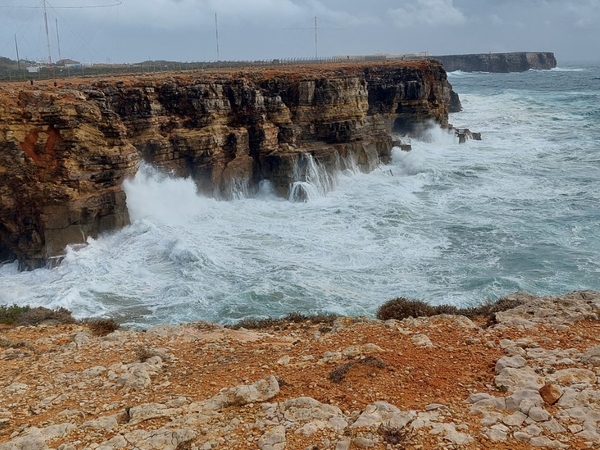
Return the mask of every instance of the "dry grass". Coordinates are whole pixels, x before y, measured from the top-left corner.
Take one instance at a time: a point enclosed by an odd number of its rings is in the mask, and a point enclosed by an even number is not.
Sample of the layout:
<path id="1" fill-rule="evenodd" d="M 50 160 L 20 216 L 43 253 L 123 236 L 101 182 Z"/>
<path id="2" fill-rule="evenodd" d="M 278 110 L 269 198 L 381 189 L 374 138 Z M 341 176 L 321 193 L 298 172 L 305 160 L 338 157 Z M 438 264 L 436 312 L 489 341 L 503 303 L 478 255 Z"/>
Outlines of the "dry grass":
<path id="1" fill-rule="evenodd" d="M 160 356 L 157 352 L 145 346 L 141 345 L 135 349 L 135 354 L 138 360 L 143 363 L 144 362 L 155 356 Z"/>
<path id="2" fill-rule="evenodd" d="M 349 371 L 352 367 L 359 365 L 363 365 L 375 367 L 380 368 L 385 368 L 386 364 L 378 358 L 371 356 L 366 357 L 366 358 L 354 361 L 349 362 L 342 365 L 333 370 L 329 375 L 329 379 L 333 382 L 338 384 L 342 382 Z"/>
<path id="3" fill-rule="evenodd" d="M 282 318 L 246 318 L 241 320 L 235 324 L 227 327 L 237 330 L 241 328 L 250 329 L 266 329 L 290 323 L 299 323 L 322 324 L 332 325 L 333 323 L 339 316 L 332 314 L 324 314 L 306 315 L 296 312 L 292 312 Z"/>

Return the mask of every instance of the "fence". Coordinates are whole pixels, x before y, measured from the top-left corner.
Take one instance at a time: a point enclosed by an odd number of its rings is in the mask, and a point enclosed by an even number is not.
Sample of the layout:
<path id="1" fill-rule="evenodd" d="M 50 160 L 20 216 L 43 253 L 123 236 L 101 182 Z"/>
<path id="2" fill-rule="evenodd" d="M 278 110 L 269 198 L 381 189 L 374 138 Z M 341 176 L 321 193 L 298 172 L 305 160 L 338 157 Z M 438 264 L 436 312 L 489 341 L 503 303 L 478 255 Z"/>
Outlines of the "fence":
<path id="1" fill-rule="evenodd" d="M 179 71 L 193 71 L 224 68 L 241 68 L 329 64 L 336 63 L 381 62 L 393 59 L 419 59 L 424 57 L 417 55 L 402 55 L 391 58 L 385 55 L 373 55 L 369 56 L 350 56 L 291 58 L 285 58 L 266 60 L 244 61 L 171 62 L 165 61 L 150 61 L 133 64 L 110 64 L 82 65 L 77 67 L 39 66 L 37 72 L 30 73 L 25 69 L 20 71 L 15 67 L 0 67 L 0 81 L 20 81 L 60 79 L 74 77 L 93 77 L 111 75 L 129 75 Z"/>

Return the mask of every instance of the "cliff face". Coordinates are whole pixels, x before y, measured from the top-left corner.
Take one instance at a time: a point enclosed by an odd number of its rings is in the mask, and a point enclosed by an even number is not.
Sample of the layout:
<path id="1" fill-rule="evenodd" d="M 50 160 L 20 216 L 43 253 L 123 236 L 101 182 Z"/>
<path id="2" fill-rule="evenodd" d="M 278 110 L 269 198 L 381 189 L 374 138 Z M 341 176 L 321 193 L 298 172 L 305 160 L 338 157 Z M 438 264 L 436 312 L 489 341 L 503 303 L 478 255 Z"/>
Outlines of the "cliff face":
<path id="1" fill-rule="evenodd" d="M 553 53 L 549 52 L 518 52 L 514 53 L 493 53 L 458 55 L 436 56 L 434 58 L 442 63 L 447 72 L 460 70 L 466 72 L 492 72 L 496 73 L 523 72 L 531 69 L 548 70 L 556 67 L 557 63 L 556 59 Z"/>
<path id="2" fill-rule="evenodd" d="M 66 244 L 85 242 L 86 237 L 124 226 L 129 220 L 121 181 L 135 173 L 139 161 L 143 160 L 177 175 L 193 177 L 202 191 L 226 198 L 242 193 L 251 194 L 261 180 L 268 179 L 281 195 L 288 195 L 291 183 L 302 180 L 308 155 L 328 169 L 339 168 L 350 155 L 365 170 L 371 170 L 379 161 L 388 162 L 391 149 L 391 131 L 411 132 L 421 122 L 433 120 L 446 127 L 453 93 L 440 64 L 432 60 L 407 63 L 276 69 L 271 71 L 204 73 L 195 78 L 188 76 L 101 80 L 79 85 L 18 87 L 7 85 L 0 88 L 0 262 L 17 258 L 29 267 L 37 267 L 50 257 L 61 254 Z"/>

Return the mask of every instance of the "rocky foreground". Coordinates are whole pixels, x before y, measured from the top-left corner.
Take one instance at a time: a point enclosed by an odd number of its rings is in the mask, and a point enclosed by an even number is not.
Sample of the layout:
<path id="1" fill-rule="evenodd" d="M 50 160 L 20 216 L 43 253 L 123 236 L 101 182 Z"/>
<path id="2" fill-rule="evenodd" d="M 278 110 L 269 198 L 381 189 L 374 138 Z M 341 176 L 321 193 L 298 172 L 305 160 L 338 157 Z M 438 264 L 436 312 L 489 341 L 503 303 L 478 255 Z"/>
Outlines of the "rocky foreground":
<path id="1" fill-rule="evenodd" d="M 0 330 L 0 450 L 25 449 L 261 449 L 342 449 L 444 448 L 449 449 L 600 448 L 600 292 L 577 292 L 561 297 L 534 298 L 525 294 L 514 294 L 526 304 L 497 314 L 493 324 L 476 323 L 462 316 L 447 315 L 387 322 L 340 317 L 333 324 L 291 323 L 257 331 L 235 330 L 205 323 L 156 327 L 143 331 L 119 330 L 102 337 L 93 336 L 85 325 L 72 325 L 5 328 Z"/>

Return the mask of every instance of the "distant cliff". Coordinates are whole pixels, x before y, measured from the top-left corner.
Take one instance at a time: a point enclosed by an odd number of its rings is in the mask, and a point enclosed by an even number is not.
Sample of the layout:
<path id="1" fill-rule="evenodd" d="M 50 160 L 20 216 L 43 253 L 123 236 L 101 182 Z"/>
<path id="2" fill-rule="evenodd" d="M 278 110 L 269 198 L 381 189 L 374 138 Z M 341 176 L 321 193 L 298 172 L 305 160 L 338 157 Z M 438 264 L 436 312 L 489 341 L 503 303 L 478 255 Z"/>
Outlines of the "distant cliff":
<path id="1" fill-rule="evenodd" d="M 441 62 L 446 71 L 450 72 L 459 70 L 466 72 L 492 72 L 496 73 L 523 72 L 531 69 L 548 70 L 556 67 L 557 63 L 556 59 L 553 53 L 549 52 L 518 52 L 514 53 L 493 53 L 439 56 L 432 57 Z"/>
<path id="2" fill-rule="evenodd" d="M 461 108 L 440 63 L 432 60 L 391 63 L 269 68 L 243 72 L 228 70 L 190 74 L 170 74 L 148 77 L 90 80 L 84 84 L 46 85 L 38 82 L 34 86 L 11 84 L 0 85 L 0 262 L 17 259 L 29 267 L 37 267 L 53 256 L 61 254 L 67 244 L 78 243 L 101 232 L 120 228 L 129 222 L 123 180 L 135 173 L 141 160 L 180 176 L 192 176 L 201 191 L 223 198 L 229 198 L 241 191 L 251 194 L 261 180 L 269 180 L 280 194 L 286 196 L 293 182 L 303 180 L 309 155 L 326 169 L 342 168 L 349 158 L 367 172 L 391 157 L 392 131 L 407 132 L 429 119 L 448 127 L 448 110 Z"/>

